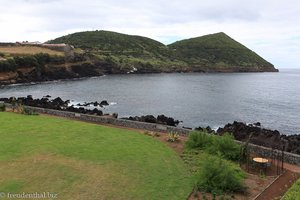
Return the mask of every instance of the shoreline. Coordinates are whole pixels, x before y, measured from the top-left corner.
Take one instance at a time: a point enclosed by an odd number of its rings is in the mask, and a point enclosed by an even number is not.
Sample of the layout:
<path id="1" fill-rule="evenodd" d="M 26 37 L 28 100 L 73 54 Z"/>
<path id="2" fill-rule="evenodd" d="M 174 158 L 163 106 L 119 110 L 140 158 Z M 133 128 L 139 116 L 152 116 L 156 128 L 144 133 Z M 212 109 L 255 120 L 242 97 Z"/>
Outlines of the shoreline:
<path id="1" fill-rule="evenodd" d="M 6 86 L 30 85 L 46 83 L 60 82 L 63 81 L 72 81 L 88 79 L 93 78 L 97 78 L 105 76 L 116 75 L 133 75 L 164 74 L 177 74 L 179 73 L 186 74 L 236 74 L 241 73 L 239 74 L 264 73 L 277 73 L 281 72 L 277 69 L 273 71 L 225 71 L 184 71 L 164 72 L 158 72 L 140 73 L 136 72 L 132 73 L 120 73 L 104 74 L 93 76 L 85 76 L 70 78 L 61 78 L 50 80 L 34 80 L 22 81 L 24 80 L 19 81 L 15 79 L 6 79 L 4 78 L 8 76 L 6 75 L 13 72 L 2 72 L 0 74 L 0 88 Z"/>
<path id="2" fill-rule="evenodd" d="M 180 121 L 166 116 L 162 114 L 157 116 L 157 118 L 152 115 L 139 116 L 124 118 L 118 118 L 118 113 L 104 114 L 102 108 L 111 104 L 104 100 L 99 103 L 97 101 L 83 104 L 95 106 L 90 109 L 79 102 L 76 106 L 73 105 L 69 106 L 70 100 L 63 101 L 60 97 L 54 98 L 45 96 L 41 99 L 33 99 L 30 95 L 26 97 L 19 97 L 18 99 L 10 98 L 0 98 L 0 101 L 7 103 L 11 108 L 13 104 L 20 105 L 29 106 L 29 109 L 37 110 L 38 113 L 48 112 L 47 109 L 51 109 L 51 113 L 61 112 L 65 112 L 66 116 L 73 115 L 80 117 L 80 114 L 110 118 L 114 120 L 120 120 L 120 124 L 135 124 L 136 122 L 149 123 L 153 124 L 153 127 L 170 125 L 170 130 L 175 129 L 173 130 L 182 129 L 185 133 L 196 130 L 207 132 L 211 134 L 222 135 L 228 132 L 229 133 L 233 134 L 234 138 L 239 141 L 246 142 L 250 137 L 250 143 L 270 148 L 282 150 L 300 155 L 300 135 L 285 135 L 276 130 L 267 129 L 262 126 L 260 122 L 249 124 L 235 121 L 227 124 L 223 127 L 219 127 L 214 130 L 209 126 L 205 127 L 192 128 L 184 127 L 177 127 Z M 114 121 L 106 121 L 109 123 L 114 123 Z M 160 127 L 164 130 L 169 129 L 167 128 Z M 59 114 L 64 116 L 64 113 Z M 72 114 L 66 114 L 68 113 L 74 113 Z"/>
<path id="3" fill-rule="evenodd" d="M 104 116 L 100 116 L 81 114 L 71 112 L 48 109 L 33 107 L 26 106 L 26 109 L 29 109 L 34 112 L 44 115 L 50 115 L 54 117 L 58 117 L 65 118 L 72 120 L 77 120 L 109 126 L 114 126 L 124 128 L 137 129 L 147 131 L 166 133 L 177 133 L 182 136 L 187 136 L 193 130 L 189 130 L 170 126 L 158 124 L 149 123 L 145 122 L 139 122 L 127 120 L 108 117 Z M 267 157 L 271 157 L 275 154 L 280 154 L 284 151 L 284 156 L 285 162 L 295 165 L 300 166 L 300 155 L 293 152 L 289 152 L 284 149 L 279 149 L 267 147 L 260 144 L 255 144 L 250 141 L 249 144 L 249 148 L 256 154 L 260 156 Z M 235 141 L 240 144 L 245 144 L 245 141 L 240 141 L 235 138 Z M 219 130 L 216 135 L 222 136 L 222 134 L 218 134 Z M 296 144 L 296 148 L 300 146 L 299 144 Z M 10 107 L 9 103 L 7 106 Z"/>

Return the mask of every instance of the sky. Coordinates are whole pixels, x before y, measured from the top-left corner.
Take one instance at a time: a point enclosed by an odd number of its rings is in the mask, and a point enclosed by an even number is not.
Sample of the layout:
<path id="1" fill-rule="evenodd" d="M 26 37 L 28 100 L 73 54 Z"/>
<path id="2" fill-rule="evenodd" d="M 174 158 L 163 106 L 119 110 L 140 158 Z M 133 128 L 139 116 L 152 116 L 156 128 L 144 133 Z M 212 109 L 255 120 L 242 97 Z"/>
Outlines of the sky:
<path id="1" fill-rule="evenodd" d="M 300 68 L 300 1 L 292 0 L 187 0 L 83 0 L 0 0 L 0 42 L 33 41 L 43 42 L 68 34 L 81 31 L 106 30 L 129 34 L 149 37 L 165 44 L 169 44 L 178 40 L 220 32 L 224 32 L 260 55 L 278 68 Z"/>

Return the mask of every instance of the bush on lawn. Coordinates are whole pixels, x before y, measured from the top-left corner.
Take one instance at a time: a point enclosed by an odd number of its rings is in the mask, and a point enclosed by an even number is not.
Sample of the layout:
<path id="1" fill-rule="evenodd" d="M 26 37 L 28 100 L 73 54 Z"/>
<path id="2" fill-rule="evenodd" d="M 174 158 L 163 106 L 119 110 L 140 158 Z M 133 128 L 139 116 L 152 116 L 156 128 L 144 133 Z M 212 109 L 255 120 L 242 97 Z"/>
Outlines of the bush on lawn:
<path id="1" fill-rule="evenodd" d="M 210 154 L 217 155 L 218 155 L 225 158 L 226 159 L 235 161 L 239 160 L 240 154 L 240 145 L 235 142 L 233 136 L 227 133 L 222 136 L 217 136 L 213 137 L 212 145 L 210 145 L 207 149 L 207 150 Z"/>
<path id="2" fill-rule="evenodd" d="M 218 155 L 227 159 L 236 161 L 239 160 L 240 154 L 240 145 L 235 142 L 233 136 L 227 133 L 222 136 L 218 136 L 210 134 L 203 132 L 196 131 L 191 133 L 190 133 L 189 137 L 186 143 L 186 148 L 189 149 L 201 149 L 206 151 L 211 154 L 216 155 Z"/>
<path id="3" fill-rule="evenodd" d="M 21 113 L 25 115 L 38 115 L 38 113 L 31 109 L 24 107 L 23 106 Z"/>
<path id="4" fill-rule="evenodd" d="M 245 186 L 244 188 L 243 182 L 245 175 L 241 169 L 230 162 L 218 157 L 209 155 L 205 158 L 202 163 L 201 168 L 197 177 L 197 186 L 198 190 L 205 192 L 209 192 L 218 194 L 222 194 L 228 192 L 240 192 L 245 191 Z"/>
<path id="5" fill-rule="evenodd" d="M 189 134 L 189 137 L 186 143 L 186 147 L 189 149 L 204 149 L 212 144 L 213 139 L 213 135 L 207 134 L 209 133 L 198 131 L 194 131 Z"/>
<path id="6" fill-rule="evenodd" d="M 168 138 L 167 141 L 172 142 L 176 142 L 180 140 L 179 134 L 177 133 L 172 132 L 168 134 Z"/>
<path id="7" fill-rule="evenodd" d="M 4 112 L 6 110 L 6 106 L 4 104 L 0 104 L 0 112 Z"/>

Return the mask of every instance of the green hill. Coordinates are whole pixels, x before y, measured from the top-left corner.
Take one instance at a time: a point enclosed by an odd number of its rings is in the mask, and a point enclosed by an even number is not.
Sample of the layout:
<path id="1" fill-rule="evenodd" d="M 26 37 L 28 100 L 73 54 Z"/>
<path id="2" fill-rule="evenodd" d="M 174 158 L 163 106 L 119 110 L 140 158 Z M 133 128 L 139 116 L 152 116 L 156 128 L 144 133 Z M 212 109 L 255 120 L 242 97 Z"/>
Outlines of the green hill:
<path id="1" fill-rule="evenodd" d="M 172 60 L 170 58 L 171 52 L 166 45 L 152 39 L 140 36 L 136 36 L 101 30 L 102 31 L 90 31 L 74 33 L 48 41 L 48 43 L 65 43 L 70 44 L 77 48 L 83 49 L 89 56 L 88 60 L 92 61 L 94 63 L 99 62 L 103 65 L 111 67 L 113 69 L 108 73 L 125 73 L 136 69 L 139 73 L 160 72 L 167 72 L 182 71 L 182 67 L 187 64 L 176 59 Z"/>
<path id="2" fill-rule="evenodd" d="M 86 32 L 80 32 L 68 35 L 49 41 L 49 43 L 68 43 L 85 50 L 92 54 L 94 57 L 103 61 L 109 61 L 112 65 L 121 67 L 120 69 L 130 70 L 134 66 L 138 72 L 172 72 L 176 71 L 191 72 L 235 72 L 276 71 L 273 65 L 265 60 L 254 52 L 231 38 L 224 33 L 217 33 L 195 38 L 188 39 L 176 42 L 167 46 L 159 42 L 149 38 L 138 36 L 129 35 L 107 31 L 88 31 Z"/>
<path id="3" fill-rule="evenodd" d="M 76 47 L 84 49 L 90 49 L 97 50 L 103 53 L 112 53 L 118 55 L 125 55 L 144 56 L 159 57 L 168 56 L 168 48 L 163 44 L 159 42 L 152 39 L 140 36 L 136 36 L 107 31 L 99 30 L 101 31 L 92 31 L 80 32 L 60 37 L 53 40 L 48 41 L 48 43 L 66 43 L 74 45 Z"/>
<path id="4" fill-rule="evenodd" d="M 197 71 L 241 71 L 276 71 L 273 65 L 265 60 L 254 52 L 249 49 L 243 45 L 234 40 L 224 33 L 220 33 L 212 34 L 200 37 L 193 38 L 180 41 L 174 43 L 169 45 L 169 48 L 173 51 L 176 58 L 182 60 L 187 63 L 191 66 Z"/>
<path id="5" fill-rule="evenodd" d="M 254 52 L 231 38 L 224 33 L 213 34 L 195 38 L 188 39 L 176 42 L 167 46 L 159 42 L 149 38 L 118 33 L 107 31 L 88 31 L 69 34 L 47 42 L 52 44 L 63 43 L 73 45 L 76 49 L 65 50 L 58 56 L 49 55 L 49 53 L 39 54 L 25 50 L 29 48 L 38 48 L 35 46 L 20 46 L 17 44 L 0 44 L 0 74 L 0 84 L 5 84 L 38 81 L 45 81 L 70 78 L 74 78 L 94 76 L 99 76 L 105 74 L 145 73 L 198 72 L 274 72 L 278 71 L 273 65 L 265 60 Z M 22 49 L 21 56 L 11 51 L 12 48 L 17 49 Z"/>

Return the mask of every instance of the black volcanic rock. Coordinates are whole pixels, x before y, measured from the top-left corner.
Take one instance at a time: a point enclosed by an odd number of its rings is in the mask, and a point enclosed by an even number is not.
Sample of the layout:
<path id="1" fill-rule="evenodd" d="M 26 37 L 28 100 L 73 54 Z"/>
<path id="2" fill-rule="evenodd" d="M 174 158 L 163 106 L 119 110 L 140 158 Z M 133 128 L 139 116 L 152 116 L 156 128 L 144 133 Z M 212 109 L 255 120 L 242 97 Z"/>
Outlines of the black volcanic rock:
<path id="1" fill-rule="evenodd" d="M 177 126 L 180 122 L 178 120 L 174 120 L 173 118 L 165 116 L 166 115 L 158 115 L 156 119 L 153 115 L 148 115 L 144 116 L 140 116 L 142 117 L 137 116 L 133 117 L 131 116 L 127 118 L 121 118 L 124 119 L 135 121 L 146 122 L 151 123 L 164 124 L 162 125 Z"/>
<path id="2" fill-rule="evenodd" d="M 164 124 L 171 126 L 176 126 L 180 123 L 179 122 L 178 120 L 174 120 L 174 119 L 170 117 L 166 117 L 165 115 L 158 115 L 157 118 L 157 123 Z"/>
<path id="3" fill-rule="evenodd" d="M 82 104 L 78 103 L 77 106 L 91 106 L 91 105 L 95 107 L 99 106 L 100 107 L 107 106 L 110 104 L 105 100 L 101 101 L 100 103 L 96 101 L 94 102 L 86 102 Z"/>
<path id="4" fill-rule="evenodd" d="M 106 100 L 102 100 L 104 101 L 101 101 L 100 105 L 103 106 L 108 106 L 109 104 Z"/>
<path id="5" fill-rule="evenodd" d="M 259 122 L 252 124 L 248 125 L 242 122 L 236 122 L 236 121 L 231 124 L 230 123 L 221 128 L 217 129 L 217 134 L 222 135 L 226 133 L 231 133 L 236 140 L 243 141 L 247 141 L 251 134 L 250 144 L 251 143 L 271 148 L 282 150 L 283 148 L 288 152 L 300 154 L 300 135 L 286 135 L 282 134 L 277 130 L 273 130 L 262 128 Z"/>
<path id="6" fill-rule="evenodd" d="M 140 121 L 151 123 L 157 123 L 157 119 L 152 115 L 147 115 L 145 116 L 141 116 Z"/>
<path id="7" fill-rule="evenodd" d="M 58 97 L 53 100 L 52 101 L 52 105 L 63 106 L 65 105 L 65 102 L 59 97 Z"/>
<path id="8" fill-rule="evenodd" d="M 26 96 L 28 97 L 22 97 L 16 98 L 16 102 L 21 103 L 19 104 L 35 107 L 45 108 L 50 109 L 59 110 L 63 110 L 71 112 L 75 112 L 78 113 L 95 115 L 102 116 L 103 114 L 104 113 L 96 108 L 92 110 L 86 109 L 82 107 L 76 108 L 73 106 L 69 106 L 67 105 L 71 102 L 68 100 L 64 101 L 59 97 L 56 98 L 52 100 L 48 100 L 50 99 L 44 97 L 40 99 L 33 99 L 31 95 Z M 4 101 L 6 103 L 12 103 L 14 98 L 12 97 L 10 98 L 0 98 L 0 101 Z"/>
<path id="9" fill-rule="evenodd" d="M 205 128 L 198 126 L 200 127 L 195 128 L 196 131 L 204 131 L 208 133 L 215 134 L 215 131 L 213 129 L 212 130 L 210 126 L 208 126 Z"/>

